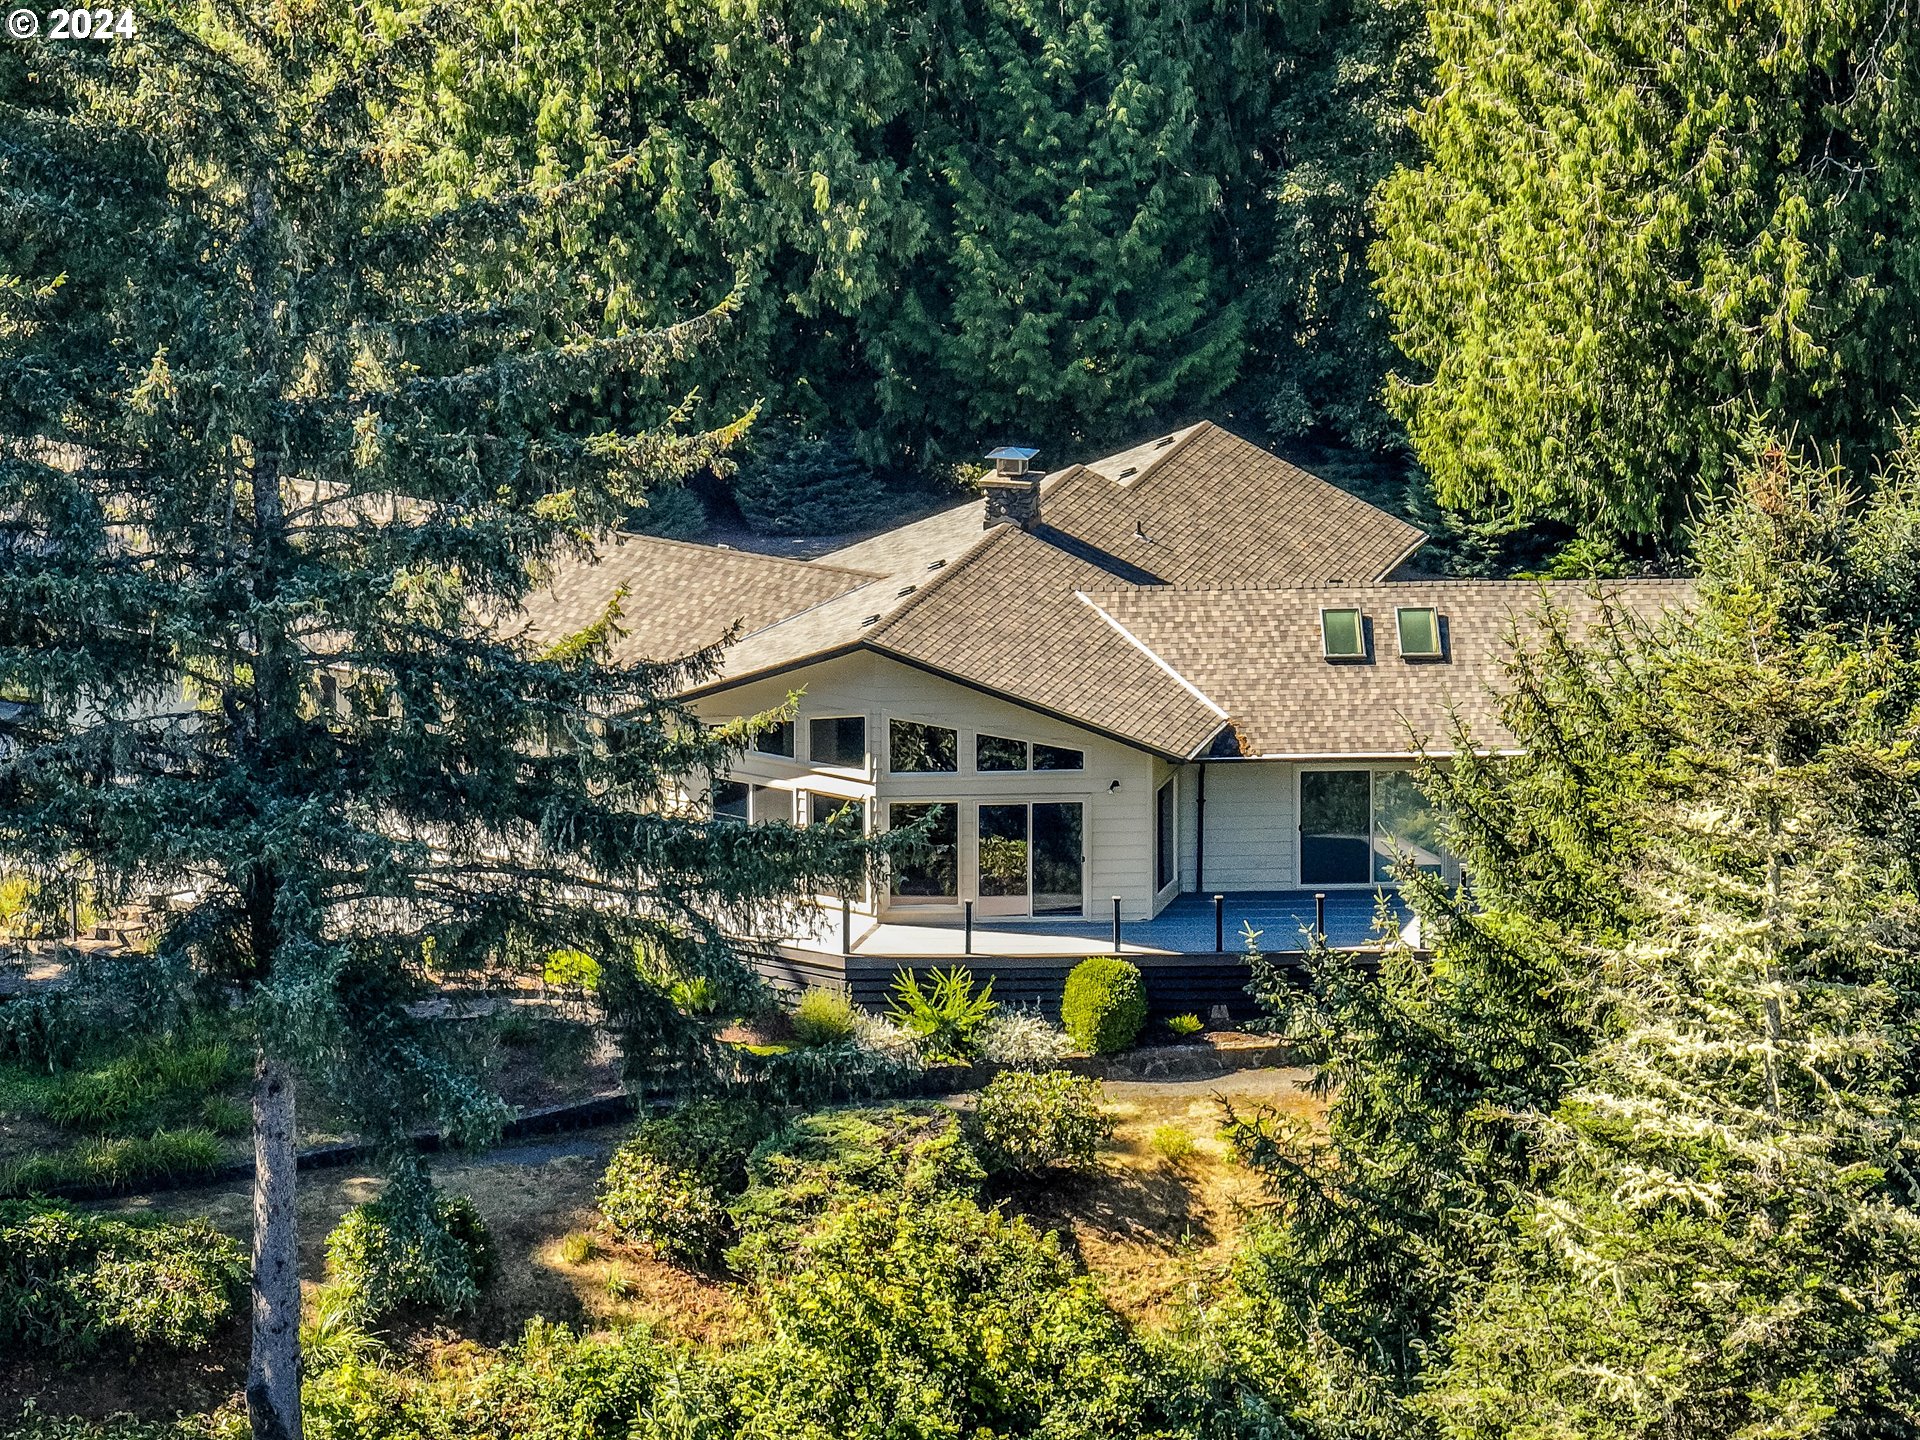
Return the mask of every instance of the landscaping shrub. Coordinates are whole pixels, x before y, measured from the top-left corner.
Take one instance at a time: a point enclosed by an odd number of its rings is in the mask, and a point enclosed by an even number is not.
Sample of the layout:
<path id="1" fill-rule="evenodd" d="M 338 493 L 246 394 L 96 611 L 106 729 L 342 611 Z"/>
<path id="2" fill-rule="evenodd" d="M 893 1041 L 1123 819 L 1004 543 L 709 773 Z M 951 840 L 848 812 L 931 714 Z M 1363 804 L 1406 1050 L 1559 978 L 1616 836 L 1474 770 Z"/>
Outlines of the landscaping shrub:
<path id="1" fill-rule="evenodd" d="M 844 996 L 822 989 L 808 989 L 801 996 L 792 1015 L 792 1033 L 796 1044 L 807 1047 L 825 1046 L 848 1041 L 854 1036 L 856 1026 L 854 1006 Z"/>
<path id="2" fill-rule="evenodd" d="M 0 1202 L 0 1349 L 18 1345 L 73 1360 L 109 1348 L 200 1348 L 231 1313 L 247 1285 L 248 1265 L 240 1246 L 202 1221 L 173 1224 L 93 1215 L 50 1202 Z"/>
<path id="3" fill-rule="evenodd" d="M 756 1150 L 749 1161 L 749 1186 L 729 1208 L 742 1238 L 727 1256 L 734 1270 L 764 1279 L 790 1269 L 801 1240 L 826 1216 L 858 1198 L 887 1195 L 928 1199 L 945 1193 L 972 1194 L 985 1176 L 954 1110 L 935 1101 L 890 1106 L 835 1109 L 804 1116 Z"/>
<path id="4" fill-rule="evenodd" d="M 225 1153 L 218 1137 L 204 1128 L 191 1127 L 158 1132 L 150 1136 L 98 1139 L 60 1150 L 27 1156 L 0 1168 L 0 1197 L 17 1197 L 79 1187 L 128 1190 L 160 1180 L 172 1180 L 211 1174 L 217 1169 Z"/>
<path id="5" fill-rule="evenodd" d="M 1049 1068 L 1071 1052 L 1071 1042 L 1063 1030 L 1051 1022 L 1034 1006 L 995 1013 L 983 1026 L 980 1033 L 979 1052 L 982 1059 L 995 1064 L 1012 1068 Z"/>
<path id="6" fill-rule="evenodd" d="M 14 1060 L 23 1064 L 51 1072 L 71 1063 L 92 1037 L 92 1028 L 86 1015 L 67 993 L 57 991 L 17 997 L 0 1002 L 0 1060 Z"/>
<path id="7" fill-rule="evenodd" d="M 992 999 L 991 979 L 976 995 L 970 970 L 956 966 L 932 971 L 924 987 L 914 971 L 902 968 L 894 977 L 888 1015 L 919 1038 L 928 1057 L 936 1061 L 965 1061 L 977 1053 L 981 1030 L 997 1008 Z"/>
<path id="8" fill-rule="evenodd" d="M 612 1157 L 601 1183 L 600 1210 L 611 1227 L 621 1236 L 646 1243 L 673 1260 L 697 1266 L 713 1266 L 735 1234 L 726 1201 L 746 1187 L 748 1155 L 777 1128 L 777 1119 L 764 1107 L 737 1098 L 694 1101 L 671 1114 L 643 1121 Z"/>
<path id="9" fill-rule="evenodd" d="M 1057 1070 L 1046 1072 L 1009 1071 L 997 1076 L 982 1092 L 972 1120 L 976 1148 L 990 1173 L 1032 1176 L 1054 1167 L 1089 1168 L 1096 1162 L 1099 1150 L 1112 1139 L 1113 1123 L 1103 1110 L 1104 1092 L 1098 1082 Z"/>
<path id="10" fill-rule="evenodd" d="M 958 1195 L 918 1202 L 891 1197 L 861 1198 L 839 1211 L 806 1246 L 804 1267 L 768 1295 L 774 1339 L 723 1361 L 723 1381 L 705 1391 L 708 1427 L 677 1432 L 662 1423 L 638 1433 L 664 1435 L 1032 1437 L 1036 1440 L 1103 1440 L 1186 1433 L 1161 1407 L 1160 1369 L 1054 1237 Z"/>
<path id="11" fill-rule="evenodd" d="M 1062 1023 L 1077 1048 L 1092 1054 L 1113 1054 L 1133 1044 L 1145 1023 L 1147 1007 L 1144 983 L 1138 966 L 1115 957 L 1093 957 L 1079 963 L 1067 978 L 1062 1005 Z"/>
<path id="12" fill-rule="evenodd" d="M 1170 1032 L 1180 1038 L 1187 1038 L 1200 1034 L 1204 1028 L 1204 1024 L 1196 1014 L 1181 1014 L 1169 1018 L 1166 1023 Z"/>
<path id="13" fill-rule="evenodd" d="M 747 1089 L 769 1104 L 811 1109 L 828 1104 L 885 1098 L 910 1093 L 919 1087 L 925 1071 L 916 1047 L 879 1047 L 860 1037 L 827 1046 L 754 1048 L 740 1066 Z"/>
<path id="14" fill-rule="evenodd" d="M 435 1192 L 423 1176 L 408 1175 L 397 1178 L 385 1196 L 350 1209 L 327 1240 L 328 1275 L 349 1315 L 370 1322 L 411 1306 L 434 1312 L 459 1313 L 473 1309 L 495 1269 L 496 1258 L 489 1230 L 469 1198 Z"/>

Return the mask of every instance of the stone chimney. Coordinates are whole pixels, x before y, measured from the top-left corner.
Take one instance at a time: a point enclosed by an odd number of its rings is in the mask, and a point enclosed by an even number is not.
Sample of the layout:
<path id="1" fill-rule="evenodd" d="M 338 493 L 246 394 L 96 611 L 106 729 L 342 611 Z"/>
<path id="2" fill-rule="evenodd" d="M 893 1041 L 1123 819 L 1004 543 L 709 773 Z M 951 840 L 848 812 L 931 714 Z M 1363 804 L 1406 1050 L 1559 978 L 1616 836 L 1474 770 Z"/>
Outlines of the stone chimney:
<path id="1" fill-rule="evenodd" d="M 1041 475 L 1030 468 L 1030 463 L 1038 452 L 1034 448 L 1002 447 L 988 452 L 986 458 L 994 462 L 995 472 L 979 482 L 985 496 L 984 528 L 990 529 L 1002 524 L 1011 523 L 1030 530 L 1039 521 Z"/>

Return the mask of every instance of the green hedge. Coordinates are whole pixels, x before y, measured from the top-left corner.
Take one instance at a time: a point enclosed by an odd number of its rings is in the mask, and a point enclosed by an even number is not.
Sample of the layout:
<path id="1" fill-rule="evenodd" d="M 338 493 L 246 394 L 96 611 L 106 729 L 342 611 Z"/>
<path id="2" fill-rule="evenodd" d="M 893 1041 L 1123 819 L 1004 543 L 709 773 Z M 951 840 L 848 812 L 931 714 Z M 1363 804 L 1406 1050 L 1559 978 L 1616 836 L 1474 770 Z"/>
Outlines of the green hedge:
<path id="1" fill-rule="evenodd" d="M 1113 1054 L 1134 1044 L 1145 1022 L 1147 1010 L 1145 987 L 1139 968 L 1130 962 L 1112 957 L 1093 957 L 1074 967 L 1066 982 L 1062 1010 L 1062 1024 L 1077 1047 L 1092 1054 Z"/>
<path id="2" fill-rule="evenodd" d="M 200 1348 L 233 1312 L 248 1283 L 248 1263 L 239 1245 L 201 1220 L 175 1224 L 95 1215 L 55 1203 L 0 1201 L 0 1350 L 16 1345 L 72 1360 L 107 1349 Z"/>
<path id="3" fill-rule="evenodd" d="M 763 1106 L 739 1099 L 698 1100 L 668 1115 L 643 1121 L 613 1156 L 602 1180 L 599 1208 L 610 1226 L 624 1238 L 649 1244 L 669 1258 L 691 1266 L 715 1265 L 736 1233 L 727 1202 L 746 1187 L 748 1155 L 778 1128 L 779 1118 Z"/>

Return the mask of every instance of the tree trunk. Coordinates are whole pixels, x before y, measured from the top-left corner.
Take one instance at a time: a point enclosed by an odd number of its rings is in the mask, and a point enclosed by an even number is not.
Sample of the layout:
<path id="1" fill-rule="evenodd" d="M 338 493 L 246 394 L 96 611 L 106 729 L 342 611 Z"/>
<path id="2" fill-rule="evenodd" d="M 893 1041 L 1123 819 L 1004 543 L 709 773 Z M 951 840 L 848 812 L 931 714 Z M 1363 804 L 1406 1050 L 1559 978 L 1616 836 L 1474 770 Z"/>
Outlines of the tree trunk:
<path id="1" fill-rule="evenodd" d="M 252 1292 L 252 1341 L 246 1396 L 253 1440 L 301 1440 L 299 1331 L 301 1298 L 298 1266 L 294 1086 L 286 1065 L 262 1053 L 257 1060 L 252 1098 L 255 1163 L 253 1193 Z"/>

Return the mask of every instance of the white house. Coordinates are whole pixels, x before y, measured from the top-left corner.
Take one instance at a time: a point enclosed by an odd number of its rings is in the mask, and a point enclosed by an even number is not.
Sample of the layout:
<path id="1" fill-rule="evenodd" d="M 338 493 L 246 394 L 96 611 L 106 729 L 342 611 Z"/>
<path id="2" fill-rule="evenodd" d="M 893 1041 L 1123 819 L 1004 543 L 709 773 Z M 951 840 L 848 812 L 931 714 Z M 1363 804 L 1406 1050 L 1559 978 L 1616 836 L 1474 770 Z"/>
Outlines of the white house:
<path id="1" fill-rule="evenodd" d="M 1510 637 L 1543 600 L 1540 584 L 1419 578 L 1412 563 L 1425 537 L 1412 526 L 1206 422 L 1092 464 L 1033 474 L 1030 451 L 999 450 L 983 497 L 809 561 L 633 537 L 558 578 L 534 617 L 543 628 L 584 627 L 621 588 L 625 655 L 676 656 L 731 635 L 720 674 L 687 695 L 699 715 L 717 722 L 797 703 L 797 718 L 767 736 L 710 795 L 714 809 L 747 822 L 815 823 L 851 804 L 867 827 L 889 828 L 936 814 L 933 853 L 848 902 L 853 933 L 838 935 L 841 899 L 824 900 L 816 947 L 907 954 L 959 953 L 954 928 L 967 912 L 1003 953 L 1085 953 L 1118 906 L 1142 950 L 1213 949 L 1189 942 L 1220 892 L 1292 914 L 1317 891 L 1369 912 L 1400 851 L 1447 871 L 1408 768 L 1418 745 L 1446 754 L 1457 719 L 1483 749 L 1508 745 L 1495 700 Z M 1605 586 L 1616 604 L 1647 615 L 1684 598 L 1684 582 L 1635 580 Z M 1553 601 L 1579 617 L 1600 603 L 1587 585 L 1552 585 Z"/>

